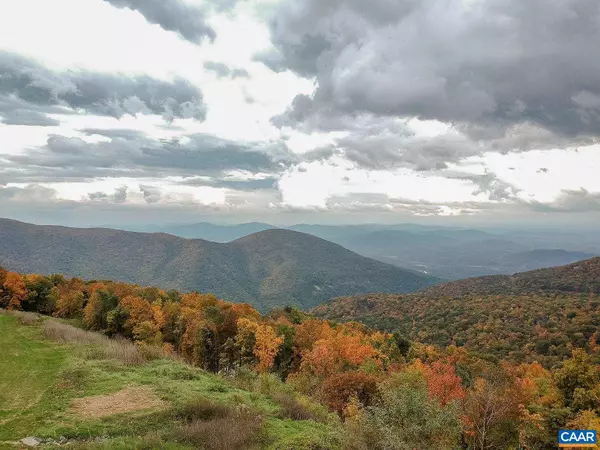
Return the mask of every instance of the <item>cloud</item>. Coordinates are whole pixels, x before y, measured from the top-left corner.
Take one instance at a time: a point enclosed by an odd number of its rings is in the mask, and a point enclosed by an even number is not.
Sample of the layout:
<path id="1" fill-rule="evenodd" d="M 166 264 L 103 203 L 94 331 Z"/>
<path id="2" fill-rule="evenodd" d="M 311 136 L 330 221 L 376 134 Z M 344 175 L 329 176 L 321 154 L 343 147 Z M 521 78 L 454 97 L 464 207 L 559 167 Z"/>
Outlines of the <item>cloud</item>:
<path id="1" fill-rule="evenodd" d="M 271 37 L 275 51 L 255 57 L 276 70 L 286 67 L 302 76 L 315 79 L 318 87 L 312 97 L 298 96 L 285 117 L 291 122 L 305 122 L 315 115 L 354 115 L 366 112 L 379 116 L 417 117 L 462 125 L 468 131 L 473 127 L 491 127 L 500 131 L 514 124 L 534 124 L 555 133 L 570 136 L 600 134 L 600 60 L 593 57 L 600 42 L 600 4 L 595 0 L 572 0 L 568 2 L 505 0 L 460 1 L 435 0 L 424 2 L 414 0 L 384 1 L 368 4 L 360 0 L 306 0 L 301 4 L 288 0 L 283 2 L 271 24 Z"/>
<path id="2" fill-rule="evenodd" d="M 57 198 L 57 194 L 56 190 L 37 184 L 32 184 L 24 187 L 14 187 L 16 186 L 4 187 L 0 186 L 0 200 L 8 202 L 22 203 L 25 205 L 32 203 L 55 201 Z"/>
<path id="3" fill-rule="evenodd" d="M 206 134 L 193 134 L 180 139 L 164 140 L 155 140 L 132 130 L 110 130 L 84 129 L 84 133 L 108 136 L 110 140 L 90 143 L 81 138 L 50 135 L 45 146 L 30 148 L 18 154 L 0 154 L 6 162 L 0 170 L 0 180 L 6 183 L 29 182 L 37 180 L 86 179 L 113 177 L 144 178 L 163 178 L 167 176 L 192 177 L 201 175 L 224 178 L 220 183 L 234 185 L 236 180 L 224 179 L 230 171 L 240 171 L 252 174 L 278 173 L 297 161 L 296 157 L 282 144 L 248 143 L 237 143 Z"/>
<path id="4" fill-rule="evenodd" d="M 143 195 L 145 201 L 150 204 L 159 202 L 162 196 L 162 192 L 160 188 L 153 186 L 141 185 L 140 183 L 139 188 Z"/>
<path id="5" fill-rule="evenodd" d="M 223 178 L 197 177 L 187 178 L 179 183 L 183 185 L 194 186 L 207 186 L 230 189 L 238 191 L 246 191 L 250 192 L 255 191 L 276 189 L 278 178 L 276 177 L 270 177 L 254 179 L 240 180 Z"/>
<path id="6" fill-rule="evenodd" d="M 211 61 L 206 61 L 204 64 L 204 68 L 215 73 L 218 78 L 229 78 L 233 79 L 240 78 L 249 78 L 250 76 L 248 72 L 244 69 L 238 68 L 234 69 L 230 69 L 227 65 L 222 63 Z"/>
<path id="7" fill-rule="evenodd" d="M 0 51 L 0 114 L 5 122 L 41 125 L 56 125 L 57 121 L 48 117 L 47 114 L 71 114 L 78 111 L 119 118 L 127 114 L 159 114 L 166 120 L 177 118 L 189 118 L 202 121 L 206 118 L 206 107 L 202 93 L 199 89 L 183 78 L 176 78 L 172 81 L 165 81 L 146 76 L 134 76 L 84 71 L 53 71 L 33 61 L 11 53 Z"/>
<path id="8" fill-rule="evenodd" d="M 489 201 L 499 201 L 516 200 L 518 195 L 522 190 L 511 184 L 499 178 L 494 172 L 487 171 L 483 174 L 473 174 L 450 172 L 444 174 L 446 178 L 470 181 L 476 186 L 476 189 L 472 195 L 487 194 Z"/>
<path id="9" fill-rule="evenodd" d="M 230 68 L 225 64 L 217 62 L 211 61 L 206 61 L 204 64 L 204 68 L 215 73 L 219 78 L 228 77 L 231 72 Z"/>
<path id="10" fill-rule="evenodd" d="M 118 204 L 125 203 L 127 199 L 128 186 L 122 186 L 114 190 L 114 194 L 109 194 L 102 192 L 95 192 L 88 194 L 88 199 L 92 201 L 102 201 L 114 203 Z"/>
<path id="11" fill-rule="evenodd" d="M 586 189 L 582 188 L 578 190 L 562 190 L 560 195 L 554 201 L 549 203 L 544 203 L 535 201 L 527 202 L 534 210 L 542 212 L 566 212 L 571 213 L 575 212 L 582 213 L 594 211 L 600 211 L 600 192 L 591 192 Z"/>
<path id="12" fill-rule="evenodd" d="M 216 33 L 212 27 L 208 24 L 206 9 L 191 5 L 182 0 L 103 0 L 118 8 L 127 8 L 141 13 L 149 23 L 156 24 L 168 31 L 176 32 L 185 39 L 194 43 L 200 43 L 203 39 L 207 38 L 211 41 L 215 41 Z M 230 7 L 235 3 L 229 1 Z"/>
<path id="13" fill-rule="evenodd" d="M 142 139 L 146 136 L 144 133 L 138 130 L 128 129 L 111 129 L 89 128 L 86 128 L 79 130 L 82 133 L 89 136 L 97 135 L 112 139 L 123 139 L 127 140 Z"/>

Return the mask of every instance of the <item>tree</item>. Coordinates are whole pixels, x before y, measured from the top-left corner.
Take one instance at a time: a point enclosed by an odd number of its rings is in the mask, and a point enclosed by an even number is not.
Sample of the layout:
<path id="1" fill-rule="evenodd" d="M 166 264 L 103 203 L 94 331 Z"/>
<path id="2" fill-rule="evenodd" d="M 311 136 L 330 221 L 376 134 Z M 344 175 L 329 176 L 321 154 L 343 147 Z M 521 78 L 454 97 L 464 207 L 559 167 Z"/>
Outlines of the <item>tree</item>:
<path id="1" fill-rule="evenodd" d="M 600 417 L 593 411 L 589 410 L 585 410 L 578 413 L 576 417 L 569 422 L 567 424 L 568 429 L 591 430 L 596 430 L 597 435 L 600 435 Z"/>
<path id="2" fill-rule="evenodd" d="M 396 345 L 402 356 L 406 357 L 408 355 L 410 348 L 410 341 L 403 336 L 399 331 L 397 331 L 393 333 L 393 337 Z"/>
<path id="3" fill-rule="evenodd" d="M 24 279 L 28 293 L 23 305 L 24 309 L 38 312 L 46 314 L 52 313 L 58 299 L 58 292 L 51 278 L 40 275 L 34 274 L 32 275 L 27 275 Z"/>
<path id="4" fill-rule="evenodd" d="M 429 365 L 424 365 L 419 362 L 415 364 L 423 373 L 427 382 L 428 391 L 430 398 L 438 400 L 443 407 L 452 402 L 462 400 L 465 396 L 465 391 L 463 388 L 461 378 L 456 375 L 454 366 L 446 362 L 436 361 Z"/>
<path id="5" fill-rule="evenodd" d="M 85 301 L 84 293 L 80 290 L 67 289 L 63 288 L 58 288 L 59 292 L 58 299 L 56 303 L 56 307 L 54 313 L 55 317 L 70 318 L 81 317 L 83 314 L 83 309 Z"/>
<path id="6" fill-rule="evenodd" d="M 275 358 L 284 339 L 283 335 L 279 337 L 271 326 L 264 324 L 260 324 L 245 318 L 241 318 L 237 320 L 238 334 L 243 336 L 253 332 L 255 339 L 255 343 L 253 351 L 258 361 L 256 367 L 257 371 L 264 373 L 268 371 L 272 368 Z"/>
<path id="7" fill-rule="evenodd" d="M 571 407 L 575 412 L 587 409 L 594 409 L 600 407 L 600 378 L 598 368 L 593 364 L 590 356 L 582 349 L 575 349 L 572 354 L 572 358 L 565 361 L 559 369 L 554 374 L 557 386 L 564 394 L 566 405 Z"/>
<path id="8" fill-rule="evenodd" d="M 130 336 L 136 337 L 136 340 L 143 340 L 154 339 L 154 336 L 149 335 L 159 333 L 159 328 L 154 322 L 154 311 L 151 304 L 146 300 L 136 296 L 130 295 L 121 299 L 120 303 L 120 307 L 123 311 L 126 318 L 123 327 L 125 332 Z M 143 332 L 139 329 L 143 326 Z"/>
<path id="9" fill-rule="evenodd" d="M 367 340 L 364 335 L 353 335 L 345 334 L 343 329 L 334 331 L 330 336 L 316 342 L 311 350 L 304 355 L 301 366 L 301 370 L 307 371 L 321 377 L 326 377 L 334 373 L 349 370 L 357 369 L 368 360 L 375 361 L 377 360 L 378 353 L 373 346 L 364 342 Z"/>
<path id="10" fill-rule="evenodd" d="M 519 397 L 519 391 L 500 375 L 491 374 L 486 378 L 478 378 L 475 382 L 474 388 L 469 393 L 466 399 L 464 408 L 465 412 L 467 435 L 473 449 L 482 450 L 504 448 L 512 442 L 517 443 L 519 439 L 518 426 L 522 411 L 522 404 Z"/>
<path id="11" fill-rule="evenodd" d="M 7 305 L 8 309 L 22 309 L 22 303 L 26 300 L 28 293 L 24 277 L 18 273 L 12 272 L 8 272 L 5 277 L 4 284 L 4 290 L 8 292 L 7 300 L 8 298 Z"/>
<path id="12" fill-rule="evenodd" d="M 108 313 L 119 305 L 119 298 L 106 290 L 100 289 L 96 289 L 93 293 L 84 309 L 84 322 L 89 329 L 96 330 L 106 330 L 108 327 Z"/>
<path id="13" fill-rule="evenodd" d="M 377 379 L 374 375 L 365 373 L 360 371 L 352 371 L 333 374 L 323 382 L 319 394 L 322 400 L 329 408 L 337 413 L 342 419 L 344 416 L 344 411 L 352 399 L 356 399 L 362 407 L 369 407 L 377 393 Z"/>

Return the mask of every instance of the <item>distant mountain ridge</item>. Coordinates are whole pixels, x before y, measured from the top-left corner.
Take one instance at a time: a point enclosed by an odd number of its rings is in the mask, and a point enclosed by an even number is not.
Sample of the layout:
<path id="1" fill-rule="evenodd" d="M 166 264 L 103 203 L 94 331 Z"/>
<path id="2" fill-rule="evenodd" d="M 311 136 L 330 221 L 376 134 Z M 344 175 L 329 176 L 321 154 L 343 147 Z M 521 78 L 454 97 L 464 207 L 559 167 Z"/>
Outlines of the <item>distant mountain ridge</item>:
<path id="1" fill-rule="evenodd" d="M 196 239 L 186 239 L 162 233 L 141 233 L 108 229 L 85 229 L 51 226 L 40 226 L 0 218 L 0 264 L 11 270 L 46 274 L 57 273 L 89 279 L 109 279 L 184 291 L 211 292 L 220 297 L 237 302 L 247 302 L 263 310 L 289 304 L 308 308 L 337 296 L 373 292 L 403 293 L 415 291 L 438 281 L 438 279 L 366 258 L 330 242 L 307 234 L 281 229 L 265 230 L 228 243 L 219 243 Z"/>
<path id="2" fill-rule="evenodd" d="M 600 257 L 597 257 L 563 266 L 541 269 L 509 275 L 499 275 L 478 277 L 441 284 L 424 290 L 418 294 L 428 296 L 446 296 L 483 295 L 516 294 L 520 295 L 534 293 L 542 291 L 567 292 L 600 293 Z"/>
<path id="3" fill-rule="evenodd" d="M 333 242 L 361 255 L 403 268 L 411 269 L 450 280 L 456 280 L 486 275 L 509 274 L 547 267 L 563 265 L 600 255 L 600 233 L 586 236 L 561 232 L 484 230 L 409 224 L 385 225 L 381 224 L 333 225 L 298 224 L 280 228 L 302 232 Z M 245 223 L 237 225 L 220 225 L 203 222 L 195 224 L 138 227 L 134 231 L 164 232 L 187 238 L 196 238 L 219 242 L 229 242 L 249 234 L 277 227 L 264 223 Z"/>

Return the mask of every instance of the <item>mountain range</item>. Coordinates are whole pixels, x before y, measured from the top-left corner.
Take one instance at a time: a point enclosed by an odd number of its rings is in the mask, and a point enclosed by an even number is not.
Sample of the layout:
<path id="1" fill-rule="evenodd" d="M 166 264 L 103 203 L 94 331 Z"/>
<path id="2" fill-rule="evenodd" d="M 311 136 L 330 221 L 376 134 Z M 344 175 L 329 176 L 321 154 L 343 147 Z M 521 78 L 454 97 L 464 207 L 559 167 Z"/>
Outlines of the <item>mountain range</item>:
<path id="1" fill-rule="evenodd" d="M 541 268 L 563 265 L 600 255 L 600 234 L 594 232 L 580 233 L 569 233 L 562 231 L 534 230 L 521 231 L 517 230 L 487 229 L 483 230 L 409 224 L 384 225 L 380 224 L 346 225 L 319 225 L 297 224 L 285 228 L 315 236 L 338 244 L 361 255 L 403 268 L 407 268 L 445 279 L 454 280 L 484 275 L 509 274 Z M 236 225 L 218 225 L 210 223 L 136 227 L 136 231 L 163 232 L 187 238 L 196 238 L 219 242 L 229 242 L 252 233 L 277 228 L 268 224 L 255 222 Z"/>
<path id="2" fill-rule="evenodd" d="M 184 291 L 211 292 L 220 297 L 237 302 L 246 302 L 263 310 L 286 305 L 308 308 L 337 296 L 374 292 L 403 293 L 415 291 L 440 281 L 434 277 L 400 268 L 361 256 L 338 245 L 311 235 L 290 230 L 276 229 L 261 231 L 227 243 L 212 242 L 200 239 L 187 239 L 163 233 L 144 233 L 98 228 L 83 229 L 54 226 L 40 226 L 0 218 L 0 264 L 10 270 L 45 274 L 58 273 L 90 279 L 109 279 Z"/>

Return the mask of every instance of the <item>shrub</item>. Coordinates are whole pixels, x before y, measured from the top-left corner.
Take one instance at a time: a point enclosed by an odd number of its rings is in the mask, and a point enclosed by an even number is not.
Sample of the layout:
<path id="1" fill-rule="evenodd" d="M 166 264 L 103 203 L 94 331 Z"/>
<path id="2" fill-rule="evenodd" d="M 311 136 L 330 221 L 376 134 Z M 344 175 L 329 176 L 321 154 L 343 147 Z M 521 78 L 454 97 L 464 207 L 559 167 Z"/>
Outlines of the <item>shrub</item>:
<path id="1" fill-rule="evenodd" d="M 282 392 L 273 395 L 273 399 L 281 406 L 281 416 L 284 418 L 289 418 L 293 420 L 311 420 L 324 423 L 328 421 L 329 415 L 326 409 L 320 405 L 315 404 L 304 398 L 299 398 L 294 393 Z"/>
<path id="2" fill-rule="evenodd" d="M 200 420 L 196 420 L 183 426 L 179 431 L 178 436 L 181 441 L 194 447 L 209 450 L 239 450 L 251 448 L 259 443 L 264 420 L 257 413 L 250 410 L 246 407 L 241 406 L 231 412 L 228 416 L 211 419 L 206 421 Z"/>
<path id="3" fill-rule="evenodd" d="M 178 418 L 187 422 L 204 421 L 223 418 L 233 416 L 235 412 L 235 408 L 229 405 L 212 401 L 212 400 L 202 398 L 191 401 L 178 411 L 176 414 Z"/>

